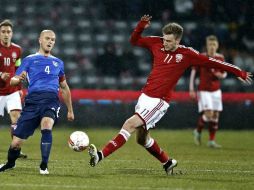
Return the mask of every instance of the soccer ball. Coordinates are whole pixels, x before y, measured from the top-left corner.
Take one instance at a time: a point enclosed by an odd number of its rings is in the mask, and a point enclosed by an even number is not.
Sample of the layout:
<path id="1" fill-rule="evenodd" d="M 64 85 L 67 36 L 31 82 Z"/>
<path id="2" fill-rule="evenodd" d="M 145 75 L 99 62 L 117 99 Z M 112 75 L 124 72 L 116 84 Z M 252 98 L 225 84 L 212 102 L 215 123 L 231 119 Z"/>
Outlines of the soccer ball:
<path id="1" fill-rule="evenodd" d="M 77 152 L 79 152 L 83 151 L 88 147 L 89 143 L 89 139 L 88 135 L 84 132 L 80 131 L 77 131 L 73 132 L 70 136 L 69 141 L 68 139 L 68 144 L 71 149 Z"/>

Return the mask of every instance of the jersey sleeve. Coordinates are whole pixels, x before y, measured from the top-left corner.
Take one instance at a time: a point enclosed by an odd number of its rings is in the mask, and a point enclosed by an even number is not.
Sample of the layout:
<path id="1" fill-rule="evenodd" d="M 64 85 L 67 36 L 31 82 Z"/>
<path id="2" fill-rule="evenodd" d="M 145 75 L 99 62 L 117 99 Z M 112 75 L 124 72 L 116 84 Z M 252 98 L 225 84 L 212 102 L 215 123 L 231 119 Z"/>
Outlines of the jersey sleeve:
<path id="1" fill-rule="evenodd" d="M 29 60 L 30 59 L 26 58 L 24 59 L 23 59 L 20 65 L 16 71 L 16 73 L 14 74 L 19 75 L 24 71 L 28 72 L 29 64 Z"/>
<path id="2" fill-rule="evenodd" d="M 160 37 L 156 36 L 154 36 L 142 37 L 141 35 L 145 28 L 145 25 L 148 23 L 145 21 L 140 21 L 132 33 L 130 39 L 130 43 L 134 46 L 138 46 L 150 49 L 153 44 L 161 41 Z"/>
<path id="3" fill-rule="evenodd" d="M 61 82 L 65 80 L 65 75 L 64 68 L 64 64 L 61 60 L 60 68 L 59 77 L 59 82 Z"/>
<path id="4" fill-rule="evenodd" d="M 238 77 L 240 77 L 245 80 L 247 77 L 247 72 L 245 71 L 243 71 L 238 67 L 229 63 L 210 57 L 205 56 L 194 50 L 189 50 L 188 52 L 190 64 L 196 66 L 212 68 L 218 69 L 229 72 L 234 74 Z"/>

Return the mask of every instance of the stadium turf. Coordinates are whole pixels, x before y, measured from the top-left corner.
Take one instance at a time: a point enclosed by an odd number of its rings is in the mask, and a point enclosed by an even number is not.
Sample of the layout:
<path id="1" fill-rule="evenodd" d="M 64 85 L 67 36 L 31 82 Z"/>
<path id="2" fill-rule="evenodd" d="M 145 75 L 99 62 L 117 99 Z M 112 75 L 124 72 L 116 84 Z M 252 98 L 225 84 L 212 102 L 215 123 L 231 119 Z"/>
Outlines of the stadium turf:
<path id="1" fill-rule="evenodd" d="M 46 176 L 39 175 L 40 151 L 39 146 L 40 132 L 36 131 L 35 135 L 26 142 L 22 150 L 27 154 L 29 158 L 25 160 L 18 159 L 15 170 L 8 171 L 0 174 L 0 189 L 5 190 L 18 190 L 25 189 L 32 190 L 45 189 L 49 190 L 53 189 L 60 190 L 70 189 L 74 190 L 78 189 L 97 190 L 112 190 L 116 189 L 125 190 L 184 190 L 194 190 L 201 189 L 212 190 L 216 189 L 220 190 L 227 189 L 233 190 L 246 189 L 253 189 L 254 185 L 254 131 L 219 131 L 217 141 L 224 147 L 221 149 L 211 149 L 206 147 L 207 131 L 203 135 L 203 142 L 202 146 L 198 147 L 193 144 L 192 131 L 188 130 L 170 131 L 172 130 L 155 130 L 151 131 L 152 136 L 156 139 L 163 149 L 167 150 L 172 157 L 178 160 L 179 164 L 176 170 L 177 173 L 183 173 L 172 176 L 166 176 L 159 162 L 150 155 L 140 146 L 135 144 L 135 139 L 134 135 L 124 147 L 94 168 L 88 166 L 89 158 L 86 151 L 80 153 L 72 151 L 67 144 L 67 140 L 70 133 L 78 129 L 68 128 L 56 128 L 53 132 L 53 145 L 50 159 L 49 168 L 50 175 Z M 100 147 L 106 143 L 119 130 L 113 129 L 97 129 L 84 130 L 88 133 L 91 141 Z M 5 161 L 6 157 L 6 151 L 10 143 L 9 130 L 6 128 L 1 128 L 0 133 L 0 159 L 1 163 Z"/>

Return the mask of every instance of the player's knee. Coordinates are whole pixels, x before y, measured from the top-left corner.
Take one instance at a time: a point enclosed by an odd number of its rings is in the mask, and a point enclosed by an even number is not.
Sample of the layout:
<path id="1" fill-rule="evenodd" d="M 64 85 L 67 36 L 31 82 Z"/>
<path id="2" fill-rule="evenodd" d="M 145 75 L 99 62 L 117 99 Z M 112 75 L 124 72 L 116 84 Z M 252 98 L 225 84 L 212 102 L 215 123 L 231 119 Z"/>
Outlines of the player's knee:
<path id="1" fill-rule="evenodd" d="M 211 111 L 208 111 L 204 112 L 204 114 L 207 120 L 210 121 L 213 119 L 213 113 Z"/>
<path id="2" fill-rule="evenodd" d="M 11 148 L 18 149 L 20 149 L 22 144 L 22 141 L 18 139 L 14 138 L 12 141 L 11 146 Z"/>
<path id="3" fill-rule="evenodd" d="M 131 119 L 127 119 L 124 124 L 123 126 L 123 130 L 124 129 L 131 133 L 134 131 L 135 131 L 136 127 L 135 122 Z"/>
<path id="4" fill-rule="evenodd" d="M 42 129 L 47 129 L 51 130 L 53 126 L 54 122 L 55 121 L 51 118 L 43 118 L 41 124 L 41 129 L 44 130 Z"/>

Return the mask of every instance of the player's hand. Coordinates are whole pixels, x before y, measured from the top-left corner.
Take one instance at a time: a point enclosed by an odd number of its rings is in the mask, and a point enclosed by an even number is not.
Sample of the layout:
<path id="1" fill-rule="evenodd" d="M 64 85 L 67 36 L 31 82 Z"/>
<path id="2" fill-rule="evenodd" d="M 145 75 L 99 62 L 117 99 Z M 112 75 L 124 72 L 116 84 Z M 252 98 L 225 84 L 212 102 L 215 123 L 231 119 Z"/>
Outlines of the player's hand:
<path id="1" fill-rule="evenodd" d="M 151 22 L 150 22 L 152 18 L 152 16 L 148 15 L 144 15 L 141 17 L 141 21 L 145 21 L 148 22 L 145 26 L 145 28 L 148 28 L 151 24 Z"/>
<path id="2" fill-rule="evenodd" d="M 26 79 L 26 72 L 24 71 L 19 75 L 17 75 L 12 78 L 16 78 L 14 79 L 17 80 L 17 84 L 14 85 L 16 85 L 20 83 L 20 82 L 24 82 Z"/>
<path id="3" fill-rule="evenodd" d="M 5 81 L 10 77 L 10 73 L 4 72 L 1 74 L 1 79 Z"/>
<path id="4" fill-rule="evenodd" d="M 196 99 L 196 92 L 192 90 L 191 91 L 190 89 L 189 94 L 191 98 L 192 99 Z"/>
<path id="5" fill-rule="evenodd" d="M 67 116 L 68 121 L 73 121 L 74 119 L 74 113 L 72 111 L 68 111 Z"/>
<path id="6" fill-rule="evenodd" d="M 21 81 L 22 82 L 26 80 L 26 72 L 24 70 L 19 76 L 19 78 Z"/>
<path id="7" fill-rule="evenodd" d="M 237 77 L 238 79 L 244 83 L 249 84 L 253 83 L 252 82 L 252 77 L 253 77 L 252 73 L 248 72 L 247 71 L 247 75 L 246 79 L 242 79 L 241 77 Z"/>

